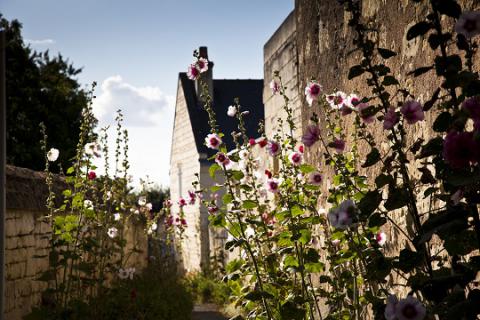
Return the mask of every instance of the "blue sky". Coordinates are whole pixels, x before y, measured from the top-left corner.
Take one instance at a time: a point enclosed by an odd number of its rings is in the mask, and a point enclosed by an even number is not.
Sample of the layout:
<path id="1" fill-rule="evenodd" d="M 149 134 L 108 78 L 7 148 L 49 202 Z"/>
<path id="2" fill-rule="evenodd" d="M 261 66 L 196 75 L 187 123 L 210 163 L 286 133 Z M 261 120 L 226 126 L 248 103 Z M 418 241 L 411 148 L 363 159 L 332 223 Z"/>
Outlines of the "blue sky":
<path id="1" fill-rule="evenodd" d="M 263 45 L 293 9 L 293 0 L 245 0 L 241 1 L 219 0 L 156 0 L 127 1 L 119 0 L 0 0 L 0 12 L 9 20 L 15 18 L 23 23 L 23 35 L 35 49 L 61 53 L 72 61 L 76 67 L 84 67 L 79 79 L 85 86 L 93 81 L 100 83 L 94 108 L 100 119 L 100 125 L 110 124 L 113 117 L 113 111 L 120 107 L 125 111 L 127 127 L 131 136 L 130 158 L 132 163 L 132 174 L 137 178 L 149 174 L 151 180 L 167 185 L 171 129 L 173 117 L 178 72 L 183 72 L 192 59 L 192 50 L 201 45 L 208 46 L 209 56 L 215 63 L 214 78 L 263 78 Z"/>

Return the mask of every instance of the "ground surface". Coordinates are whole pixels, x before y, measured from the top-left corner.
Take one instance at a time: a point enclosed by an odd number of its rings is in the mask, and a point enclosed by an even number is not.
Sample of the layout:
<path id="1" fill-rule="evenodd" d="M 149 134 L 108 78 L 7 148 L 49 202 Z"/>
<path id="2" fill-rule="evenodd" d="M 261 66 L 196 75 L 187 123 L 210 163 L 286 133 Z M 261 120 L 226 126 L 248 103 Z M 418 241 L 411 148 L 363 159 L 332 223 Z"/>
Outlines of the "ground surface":
<path id="1" fill-rule="evenodd" d="M 192 320 L 227 320 L 227 318 L 217 311 L 217 307 L 213 305 L 210 305 L 206 304 L 204 305 L 196 305 L 194 308 L 192 315 Z"/>

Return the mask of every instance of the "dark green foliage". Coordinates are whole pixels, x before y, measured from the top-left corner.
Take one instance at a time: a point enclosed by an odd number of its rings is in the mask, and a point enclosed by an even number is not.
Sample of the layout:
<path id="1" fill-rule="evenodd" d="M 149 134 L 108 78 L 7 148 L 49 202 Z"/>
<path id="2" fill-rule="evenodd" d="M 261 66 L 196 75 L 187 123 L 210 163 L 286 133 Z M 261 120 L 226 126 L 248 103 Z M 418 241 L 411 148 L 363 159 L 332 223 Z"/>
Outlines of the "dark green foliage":
<path id="1" fill-rule="evenodd" d="M 87 92 L 83 90 L 75 77 L 80 73 L 82 69 L 77 69 L 61 55 L 51 58 L 48 52 L 36 52 L 24 43 L 21 32 L 22 24 L 16 20 L 9 22 L 0 15 L 0 26 L 6 30 L 6 66 L 7 120 L 7 163 L 36 170 L 44 170 L 44 156 L 40 148 L 40 134 L 39 125 L 42 121 L 48 129 L 49 137 L 49 148 L 54 147 L 60 150 L 59 161 L 64 168 L 69 167 L 70 159 L 75 156 L 75 151 L 78 140 L 81 112 L 87 103 Z M 55 165 L 54 170 L 58 170 Z"/>

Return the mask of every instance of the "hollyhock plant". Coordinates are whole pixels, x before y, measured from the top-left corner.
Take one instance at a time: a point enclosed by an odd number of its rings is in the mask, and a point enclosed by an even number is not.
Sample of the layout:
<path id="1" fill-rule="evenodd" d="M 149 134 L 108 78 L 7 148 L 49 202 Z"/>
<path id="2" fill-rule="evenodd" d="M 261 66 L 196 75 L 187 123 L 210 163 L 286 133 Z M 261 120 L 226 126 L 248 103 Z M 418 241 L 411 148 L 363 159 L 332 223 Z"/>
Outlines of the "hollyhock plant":
<path id="1" fill-rule="evenodd" d="M 270 140 L 269 142 L 268 140 L 267 149 L 268 151 L 271 156 L 276 156 L 280 153 L 281 149 L 280 144 L 272 140 Z"/>
<path id="2" fill-rule="evenodd" d="M 306 147 L 310 147 L 316 143 L 320 138 L 320 129 L 317 125 L 313 124 L 311 124 L 307 126 L 306 131 L 303 135 L 302 138 L 302 142 Z"/>
<path id="3" fill-rule="evenodd" d="M 189 191 L 188 190 L 188 195 L 189 201 L 187 202 L 191 205 L 195 204 L 196 200 L 196 196 L 195 192 Z"/>
<path id="4" fill-rule="evenodd" d="M 384 117 L 383 127 L 385 130 L 389 130 L 393 128 L 398 122 L 399 121 L 399 117 L 395 110 L 395 108 L 391 107 L 390 107 Z"/>
<path id="5" fill-rule="evenodd" d="M 180 208 L 181 208 L 187 205 L 187 201 L 183 198 L 182 197 L 178 200 L 178 204 Z"/>
<path id="6" fill-rule="evenodd" d="M 59 150 L 55 148 L 52 148 L 48 151 L 47 156 L 48 161 L 53 162 L 54 162 L 58 159 L 59 155 Z"/>
<path id="7" fill-rule="evenodd" d="M 334 109 L 339 110 L 346 106 L 347 106 L 347 96 L 344 92 L 340 91 L 338 91 L 334 93 L 326 96 L 326 99 L 331 108 Z"/>
<path id="8" fill-rule="evenodd" d="M 308 178 L 308 182 L 313 185 L 317 185 L 317 186 L 321 184 L 323 180 L 323 178 L 319 171 L 315 171 L 310 173 Z"/>
<path id="9" fill-rule="evenodd" d="M 313 103 L 313 101 L 317 101 L 319 97 L 322 92 L 322 86 L 316 82 L 312 81 L 307 84 L 307 85 L 305 89 L 305 94 L 307 102 L 311 107 Z"/>
<path id="10" fill-rule="evenodd" d="M 375 239 L 378 244 L 378 245 L 382 246 L 386 243 L 387 237 L 385 233 L 383 232 L 378 232 L 375 237 Z"/>
<path id="11" fill-rule="evenodd" d="M 209 133 L 205 139 L 205 142 L 207 147 L 213 149 L 218 150 L 218 149 L 222 143 L 222 140 L 219 135 L 215 134 L 216 133 L 211 133 L 210 135 Z"/>
<path id="12" fill-rule="evenodd" d="M 235 117 L 235 116 L 237 112 L 237 107 L 232 105 L 228 107 L 227 114 L 230 117 Z"/>
<path id="13" fill-rule="evenodd" d="M 334 141 L 330 142 L 328 146 L 335 149 L 337 153 L 343 153 L 345 149 L 345 145 L 346 145 L 345 141 L 342 139 L 335 138 Z"/>
<path id="14" fill-rule="evenodd" d="M 474 140 L 474 136 L 472 132 L 462 132 L 450 131 L 445 138 L 443 145 L 443 157 L 448 164 L 455 169 L 460 169 L 466 167 L 468 167 L 470 163 L 477 163 L 480 150 L 480 144 Z"/>
<path id="15" fill-rule="evenodd" d="M 275 95 L 279 93 L 281 89 L 280 85 L 279 81 L 278 83 L 275 79 L 271 81 L 269 85 L 270 89 L 272 90 L 272 94 Z"/>
<path id="16" fill-rule="evenodd" d="M 338 229 L 346 229 L 353 223 L 353 219 L 355 215 L 356 208 L 354 202 L 351 200 L 346 200 L 341 203 L 339 207 L 331 209 L 328 214 L 329 221 L 332 226 Z"/>
<path id="17" fill-rule="evenodd" d="M 461 14 L 455 25 L 455 31 L 460 34 L 464 35 L 468 39 L 480 34 L 480 11 L 468 11 Z"/>
<path id="18" fill-rule="evenodd" d="M 357 107 L 358 113 L 363 122 L 368 124 L 373 122 L 375 119 L 373 114 L 370 114 L 370 107 L 368 104 L 364 103 L 361 103 L 357 105 Z"/>
<path id="19" fill-rule="evenodd" d="M 412 100 L 404 103 L 400 110 L 404 118 L 407 122 L 409 124 L 414 124 L 419 121 L 421 121 L 425 119 L 425 117 L 422 106 L 419 102 Z"/>
<path id="20" fill-rule="evenodd" d="M 297 166 L 301 164 L 302 162 L 303 155 L 299 152 L 292 151 L 289 155 L 288 158 L 290 162 L 292 165 Z"/>
<path id="21" fill-rule="evenodd" d="M 279 191 L 280 181 L 277 179 L 273 178 L 269 178 L 266 182 L 266 188 L 269 192 L 274 193 L 278 193 Z"/>
<path id="22" fill-rule="evenodd" d="M 465 100 L 462 105 L 462 109 L 465 110 L 472 119 L 477 122 L 480 122 L 480 96 L 474 96 L 476 97 L 472 97 Z"/>

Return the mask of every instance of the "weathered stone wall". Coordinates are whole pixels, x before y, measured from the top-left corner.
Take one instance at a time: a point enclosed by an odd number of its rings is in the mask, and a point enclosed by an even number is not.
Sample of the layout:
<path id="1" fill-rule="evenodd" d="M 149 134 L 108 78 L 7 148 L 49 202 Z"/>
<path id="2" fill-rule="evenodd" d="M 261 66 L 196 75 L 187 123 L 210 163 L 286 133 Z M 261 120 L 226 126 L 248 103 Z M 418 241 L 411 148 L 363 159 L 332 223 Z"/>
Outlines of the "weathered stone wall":
<path id="1" fill-rule="evenodd" d="M 191 183 L 197 180 L 195 174 L 200 172 L 200 166 L 199 157 L 191 125 L 186 102 L 181 82 L 179 80 L 178 84 L 173 136 L 172 141 L 170 172 L 170 196 L 174 203 L 172 209 L 175 213 L 179 211 L 178 203 L 175 202 L 181 197 L 187 198 L 187 191 L 193 189 Z M 199 217 L 200 211 L 200 204 L 198 202 L 194 205 L 189 205 L 184 207 L 184 211 L 188 226 L 184 234 L 184 238 L 181 244 L 183 249 L 180 256 L 181 260 L 180 263 L 187 272 L 196 270 L 200 270 L 201 266 L 208 260 L 209 251 L 208 246 L 208 233 L 206 238 L 204 233 L 205 227 L 205 221 L 202 222 Z"/>
<path id="2" fill-rule="evenodd" d="M 49 268 L 48 256 L 49 252 L 49 238 L 51 234 L 51 229 L 46 217 L 47 211 L 45 207 L 45 202 L 48 192 L 45 182 L 45 177 L 43 173 L 17 167 L 7 166 L 7 197 L 5 259 L 6 276 L 5 283 L 5 319 L 16 320 L 29 313 L 32 307 L 40 304 L 42 292 L 47 288 L 45 282 L 36 280 Z M 141 252 L 136 252 L 131 255 L 128 264 L 140 270 L 147 265 L 147 239 L 142 230 L 143 226 L 129 225 L 125 235 L 128 243 L 127 250 L 135 245 Z M 57 187 L 61 186 L 61 181 L 57 181 Z"/>

